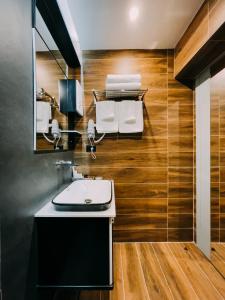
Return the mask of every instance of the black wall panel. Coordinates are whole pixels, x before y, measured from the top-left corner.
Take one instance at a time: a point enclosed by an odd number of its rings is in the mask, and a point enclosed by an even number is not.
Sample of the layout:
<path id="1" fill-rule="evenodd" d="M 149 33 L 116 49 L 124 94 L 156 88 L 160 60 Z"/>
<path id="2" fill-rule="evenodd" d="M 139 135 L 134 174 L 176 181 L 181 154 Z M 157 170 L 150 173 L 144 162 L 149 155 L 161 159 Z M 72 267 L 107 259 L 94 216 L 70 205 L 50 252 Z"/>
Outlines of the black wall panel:
<path id="1" fill-rule="evenodd" d="M 69 170 L 56 169 L 54 164 L 57 159 L 70 159 L 72 155 L 70 152 L 43 154 L 33 154 L 33 97 L 32 42 L 32 0 L 0 0 L 0 125 L 0 206 L 1 228 L 1 284 L 4 300 L 14 300 L 35 299 L 35 293 L 34 286 L 31 250 L 33 225 L 33 215 L 45 202 L 49 200 L 62 184 L 68 182 Z"/>

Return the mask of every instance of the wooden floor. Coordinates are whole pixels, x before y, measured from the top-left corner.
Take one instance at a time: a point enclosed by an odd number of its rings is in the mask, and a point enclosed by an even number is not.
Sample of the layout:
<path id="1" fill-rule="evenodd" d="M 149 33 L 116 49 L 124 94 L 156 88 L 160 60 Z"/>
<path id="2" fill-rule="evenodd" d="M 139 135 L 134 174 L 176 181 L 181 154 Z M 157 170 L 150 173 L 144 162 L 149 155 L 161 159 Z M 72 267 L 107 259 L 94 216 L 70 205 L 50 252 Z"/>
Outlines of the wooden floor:
<path id="1" fill-rule="evenodd" d="M 216 268 L 224 275 L 225 278 L 225 243 L 211 243 L 211 250 L 212 248 L 211 255 L 211 259 Z"/>
<path id="2" fill-rule="evenodd" d="M 81 292 L 79 300 L 148 300 L 167 299 L 192 300 L 196 299 L 203 300 L 208 299 L 212 300 L 221 299 L 225 299 L 225 280 L 221 275 L 196 247 L 191 243 L 116 243 L 114 246 L 114 277 L 115 283 L 114 290 L 109 293 L 96 291 L 86 292 Z M 65 297 L 59 298 L 65 300 L 74 300 L 78 298 L 73 297 Z"/>

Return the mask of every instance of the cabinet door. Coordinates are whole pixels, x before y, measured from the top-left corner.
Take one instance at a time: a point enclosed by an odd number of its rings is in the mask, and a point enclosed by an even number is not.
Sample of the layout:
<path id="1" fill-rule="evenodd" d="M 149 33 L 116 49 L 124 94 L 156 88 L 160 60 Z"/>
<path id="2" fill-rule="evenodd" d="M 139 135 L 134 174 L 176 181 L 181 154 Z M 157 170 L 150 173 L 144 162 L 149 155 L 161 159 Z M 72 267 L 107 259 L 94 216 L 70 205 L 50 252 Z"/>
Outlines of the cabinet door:
<path id="1" fill-rule="evenodd" d="M 39 218 L 37 222 L 38 262 L 38 286 L 66 286 L 92 288 L 110 288 L 112 284 L 112 264 L 111 223 L 108 218 Z"/>

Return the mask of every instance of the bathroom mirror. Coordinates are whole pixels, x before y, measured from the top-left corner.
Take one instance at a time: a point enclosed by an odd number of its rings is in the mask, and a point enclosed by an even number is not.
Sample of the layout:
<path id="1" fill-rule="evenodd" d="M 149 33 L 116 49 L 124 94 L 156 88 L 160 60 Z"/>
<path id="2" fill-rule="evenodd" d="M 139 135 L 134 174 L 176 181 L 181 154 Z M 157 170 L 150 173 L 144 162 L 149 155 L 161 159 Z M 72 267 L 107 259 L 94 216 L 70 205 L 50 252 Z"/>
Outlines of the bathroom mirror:
<path id="1" fill-rule="evenodd" d="M 67 82 L 68 67 L 48 29 L 42 17 L 37 8 L 35 10 L 35 27 L 33 31 L 34 69 L 34 151 L 60 151 L 68 149 L 68 139 L 67 134 L 64 134 L 60 131 L 68 129 L 68 117 L 66 113 L 60 113 L 60 98 L 61 96 L 65 97 L 66 91 L 65 84 L 63 85 L 65 90 L 62 90 L 60 83 L 61 79 Z"/>
<path id="2" fill-rule="evenodd" d="M 211 122 L 211 261 L 221 274 L 225 275 L 225 69 L 224 69 L 211 78 L 210 86 Z"/>

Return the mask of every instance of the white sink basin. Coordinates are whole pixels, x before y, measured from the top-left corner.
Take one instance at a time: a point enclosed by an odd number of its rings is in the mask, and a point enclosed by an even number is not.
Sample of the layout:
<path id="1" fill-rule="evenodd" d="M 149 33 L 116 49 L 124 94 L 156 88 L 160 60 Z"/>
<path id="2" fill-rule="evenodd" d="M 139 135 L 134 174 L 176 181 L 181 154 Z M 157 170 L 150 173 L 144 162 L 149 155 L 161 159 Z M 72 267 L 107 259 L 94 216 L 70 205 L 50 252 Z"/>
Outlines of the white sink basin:
<path id="1" fill-rule="evenodd" d="M 112 198 L 112 182 L 109 180 L 78 180 L 71 184 L 64 190 L 53 199 L 52 202 L 58 210 L 65 210 L 84 211 L 88 211 L 105 210 L 109 208 L 111 204 Z"/>

